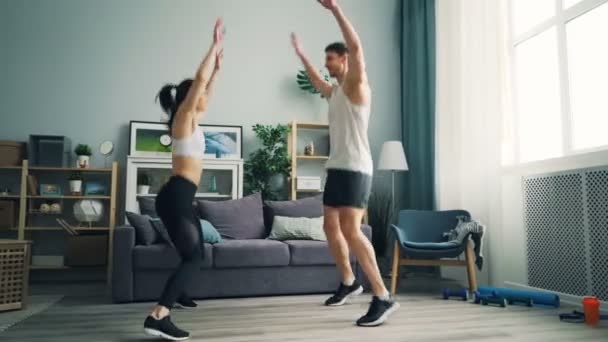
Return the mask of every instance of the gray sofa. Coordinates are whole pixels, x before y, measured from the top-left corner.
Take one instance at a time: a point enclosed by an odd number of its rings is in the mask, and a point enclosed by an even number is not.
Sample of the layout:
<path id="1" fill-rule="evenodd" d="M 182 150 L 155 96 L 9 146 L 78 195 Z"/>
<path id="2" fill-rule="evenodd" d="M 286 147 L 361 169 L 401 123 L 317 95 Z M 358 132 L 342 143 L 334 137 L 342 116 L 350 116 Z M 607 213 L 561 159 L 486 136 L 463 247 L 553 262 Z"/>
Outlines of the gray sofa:
<path id="1" fill-rule="evenodd" d="M 203 264 L 200 271 L 189 284 L 186 290 L 187 294 L 196 299 L 230 297 L 325 293 L 333 292 L 339 286 L 339 279 L 334 260 L 326 242 L 304 240 L 278 241 L 261 239 L 227 239 L 214 245 L 203 243 Z M 179 256 L 172 246 L 166 244 L 136 245 L 135 229 L 130 226 L 120 226 L 115 229 L 113 239 L 112 296 L 113 302 L 153 301 L 158 299 L 166 281 L 179 262 Z M 366 283 L 363 273 L 355 259 L 350 257 L 356 277 Z M 363 225 L 362 229 L 367 238 L 371 240 L 371 227 Z"/>

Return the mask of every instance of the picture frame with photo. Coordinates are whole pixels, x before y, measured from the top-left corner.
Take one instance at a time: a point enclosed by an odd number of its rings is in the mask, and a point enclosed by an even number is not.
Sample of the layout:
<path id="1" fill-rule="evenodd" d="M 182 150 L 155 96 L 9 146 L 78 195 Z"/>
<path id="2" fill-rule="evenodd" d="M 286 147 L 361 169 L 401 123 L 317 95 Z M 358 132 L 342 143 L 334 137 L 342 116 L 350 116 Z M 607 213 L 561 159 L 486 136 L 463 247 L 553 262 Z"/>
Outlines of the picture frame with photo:
<path id="1" fill-rule="evenodd" d="M 167 123 L 158 122 L 130 121 L 129 152 L 129 156 L 134 157 L 162 157 L 171 158 L 172 141 Z M 205 138 L 205 146 L 204 157 L 210 159 L 222 159 L 239 160 L 243 158 L 242 126 L 217 125 L 199 124 L 202 130 Z"/>
<path id="2" fill-rule="evenodd" d="M 243 144 L 242 137 L 242 126 L 212 125 L 201 124 L 202 129 L 205 137 L 205 158 L 216 159 L 224 159 L 237 160 L 242 159 L 243 155 L 242 148 Z"/>
<path id="3" fill-rule="evenodd" d="M 62 195 L 62 191 L 60 186 L 56 184 L 40 184 L 40 195 L 43 196 L 60 196 Z"/>
<path id="4" fill-rule="evenodd" d="M 106 186 L 100 182 L 93 181 L 89 181 L 85 183 L 85 195 L 88 196 L 106 196 L 107 192 Z"/>
<path id="5" fill-rule="evenodd" d="M 157 122 L 135 121 L 130 121 L 129 136 L 129 156 L 134 157 L 164 157 L 171 158 L 171 137 L 167 123 Z"/>

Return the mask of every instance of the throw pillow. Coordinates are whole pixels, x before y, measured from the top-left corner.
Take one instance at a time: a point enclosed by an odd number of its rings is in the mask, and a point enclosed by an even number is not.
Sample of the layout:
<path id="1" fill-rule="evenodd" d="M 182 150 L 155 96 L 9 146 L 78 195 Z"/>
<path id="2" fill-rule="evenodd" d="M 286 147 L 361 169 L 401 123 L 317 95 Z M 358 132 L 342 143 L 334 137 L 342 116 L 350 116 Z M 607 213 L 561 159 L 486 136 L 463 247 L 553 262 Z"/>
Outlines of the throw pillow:
<path id="1" fill-rule="evenodd" d="M 156 212 L 155 202 L 155 198 L 151 197 L 139 197 L 138 200 L 140 214 L 147 215 L 153 218 L 157 218 L 158 216 Z"/>
<path id="2" fill-rule="evenodd" d="M 270 234 L 269 239 L 282 241 L 287 240 L 312 240 L 325 241 L 327 240 L 323 228 L 323 217 L 313 218 L 297 217 L 299 218 L 275 216 L 273 226 Z"/>
<path id="3" fill-rule="evenodd" d="M 200 221 L 203 239 L 204 242 L 212 244 L 218 243 L 222 242 L 222 238 L 221 236 L 215 228 L 209 221 L 201 219 Z"/>
<path id="4" fill-rule="evenodd" d="M 152 225 L 158 234 L 159 236 L 158 242 L 163 243 L 169 244 L 169 245 L 174 247 L 173 243 L 170 237 L 166 228 L 160 218 L 151 218 L 150 221 Z"/>
<path id="5" fill-rule="evenodd" d="M 142 215 L 131 212 L 126 212 L 126 216 L 129 224 L 135 229 L 135 233 L 136 245 L 150 245 L 156 242 L 158 238 L 157 232 L 150 222 L 150 216 L 146 215 Z"/>
<path id="6" fill-rule="evenodd" d="M 210 222 L 224 238 L 231 239 L 261 239 L 266 237 L 266 233 L 263 216 L 263 207 L 261 194 L 257 193 L 240 199 L 217 202 L 215 201 L 198 200 L 198 207 L 200 218 L 204 219 Z"/>
<path id="7" fill-rule="evenodd" d="M 323 210 L 322 195 L 291 201 L 264 201 L 264 216 L 266 227 L 268 231 L 273 227 L 273 219 L 275 216 L 292 217 L 297 217 L 316 218 L 324 215 Z"/>

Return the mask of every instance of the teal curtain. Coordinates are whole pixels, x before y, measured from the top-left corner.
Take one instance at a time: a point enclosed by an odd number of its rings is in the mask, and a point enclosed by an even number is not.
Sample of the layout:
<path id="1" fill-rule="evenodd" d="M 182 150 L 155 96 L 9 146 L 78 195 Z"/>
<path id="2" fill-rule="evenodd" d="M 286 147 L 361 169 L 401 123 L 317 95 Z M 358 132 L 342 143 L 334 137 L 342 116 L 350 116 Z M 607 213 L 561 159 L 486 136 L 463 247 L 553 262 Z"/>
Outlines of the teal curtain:
<path id="1" fill-rule="evenodd" d="M 403 180 L 402 207 L 413 209 L 434 209 L 435 155 L 435 6 L 435 0 L 402 0 L 402 34 L 401 49 L 402 105 L 403 141 L 410 171 L 403 173 Z"/>

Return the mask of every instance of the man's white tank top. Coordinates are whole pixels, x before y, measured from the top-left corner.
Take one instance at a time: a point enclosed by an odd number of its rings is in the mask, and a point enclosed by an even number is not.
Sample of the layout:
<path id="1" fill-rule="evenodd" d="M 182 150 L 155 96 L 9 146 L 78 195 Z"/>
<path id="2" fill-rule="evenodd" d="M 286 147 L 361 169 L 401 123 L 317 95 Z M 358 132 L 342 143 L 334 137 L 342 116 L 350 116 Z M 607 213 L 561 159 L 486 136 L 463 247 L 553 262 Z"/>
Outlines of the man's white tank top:
<path id="1" fill-rule="evenodd" d="M 351 102 L 343 91 L 341 86 L 334 86 L 331 97 L 329 99 L 329 108 L 328 112 L 330 139 L 330 152 L 329 159 L 326 164 L 326 169 L 339 169 L 359 172 L 370 175 L 373 175 L 373 162 L 367 133 L 370 114 L 370 104 L 362 105 L 356 105 Z"/>

